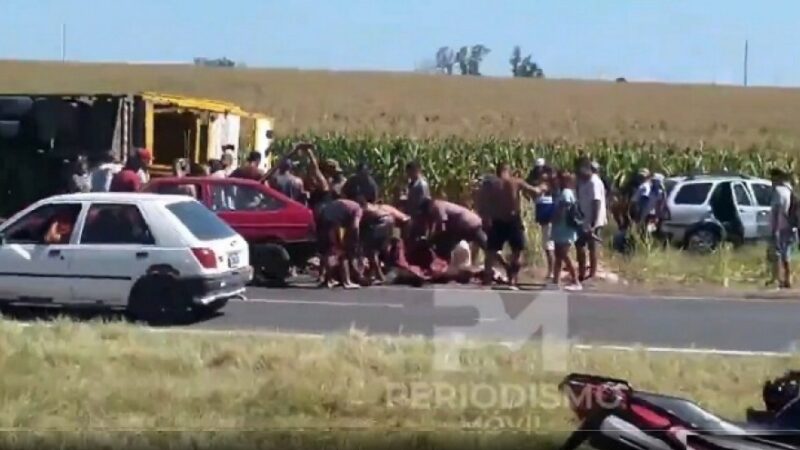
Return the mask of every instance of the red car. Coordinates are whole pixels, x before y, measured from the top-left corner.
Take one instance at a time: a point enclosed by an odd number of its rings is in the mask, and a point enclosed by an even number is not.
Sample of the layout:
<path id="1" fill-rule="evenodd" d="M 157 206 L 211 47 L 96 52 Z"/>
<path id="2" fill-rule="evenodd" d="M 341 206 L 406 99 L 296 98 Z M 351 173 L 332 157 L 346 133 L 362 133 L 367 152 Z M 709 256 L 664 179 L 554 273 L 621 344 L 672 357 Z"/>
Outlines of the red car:
<path id="1" fill-rule="evenodd" d="M 209 208 L 247 240 L 250 245 L 250 260 L 257 274 L 270 282 L 283 282 L 289 275 L 291 267 L 304 267 L 309 259 L 316 254 L 315 233 L 315 224 L 312 210 L 264 184 L 249 180 L 232 178 L 196 177 L 165 177 L 153 179 L 143 191 L 166 194 L 180 194 L 192 196 Z"/>

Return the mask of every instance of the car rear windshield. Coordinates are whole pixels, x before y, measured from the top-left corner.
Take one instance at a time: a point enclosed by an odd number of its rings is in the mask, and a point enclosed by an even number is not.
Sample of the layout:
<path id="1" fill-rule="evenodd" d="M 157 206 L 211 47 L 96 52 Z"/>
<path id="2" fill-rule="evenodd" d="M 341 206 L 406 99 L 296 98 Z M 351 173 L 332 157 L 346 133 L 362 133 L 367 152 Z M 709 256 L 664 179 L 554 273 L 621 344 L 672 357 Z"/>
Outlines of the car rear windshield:
<path id="1" fill-rule="evenodd" d="M 228 238 L 234 236 L 236 232 L 201 203 L 194 201 L 174 203 L 167 205 L 167 209 L 178 218 L 197 239 L 203 241 L 208 241 Z"/>

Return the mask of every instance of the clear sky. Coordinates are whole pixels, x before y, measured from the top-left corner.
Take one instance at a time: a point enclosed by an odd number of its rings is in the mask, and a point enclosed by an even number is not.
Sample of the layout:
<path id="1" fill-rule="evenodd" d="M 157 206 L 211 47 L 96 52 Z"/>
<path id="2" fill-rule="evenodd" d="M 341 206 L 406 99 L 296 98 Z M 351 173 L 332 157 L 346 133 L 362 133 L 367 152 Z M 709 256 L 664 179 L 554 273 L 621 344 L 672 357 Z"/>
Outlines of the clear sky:
<path id="1" fill-rule="evenodd" d="M 800 86 L 800 0 L 226 0 L 0 0 L 0 58 L 60 60 L 61 24 L 67 25 L 67 58 L 75 61 L 190 61 L 194 56 L 225 57 L 253 66 L 339 69 L 412 70 L 418 62 L 432 58 L 438 47 L 483 44 L 492 50 L 481 69 L 486 75 L 508 76 L 510 52 L 516 43 L 537 60 L 550 78 L 615 78 L 620 75 L 632 80 L 733 83 L 742 83 L 744 40 L 750 39 L 750 84 Z"/>

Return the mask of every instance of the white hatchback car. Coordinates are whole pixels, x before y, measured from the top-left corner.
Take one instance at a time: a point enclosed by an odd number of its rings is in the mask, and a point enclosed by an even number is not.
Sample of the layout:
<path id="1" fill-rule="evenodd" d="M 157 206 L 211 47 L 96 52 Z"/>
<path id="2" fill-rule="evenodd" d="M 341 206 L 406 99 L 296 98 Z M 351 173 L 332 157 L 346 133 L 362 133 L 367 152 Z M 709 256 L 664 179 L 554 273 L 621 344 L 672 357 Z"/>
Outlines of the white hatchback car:
<path id="1" fill-rule="evenodd" d="M 135 317 L 149 322 L 163 320 L 185 320 L 196 313 L 216 311 L 233 298 L 244 297 L 245 286 L 252 278 L 247 242 L 200 202 L 181 196 L 135 193 L 93 193 L 55 196 L 40 201 L 18 213 L 0 225 L 0 299 L 12 303 L 78 305 L 97 305 L 126 308 Z"/>

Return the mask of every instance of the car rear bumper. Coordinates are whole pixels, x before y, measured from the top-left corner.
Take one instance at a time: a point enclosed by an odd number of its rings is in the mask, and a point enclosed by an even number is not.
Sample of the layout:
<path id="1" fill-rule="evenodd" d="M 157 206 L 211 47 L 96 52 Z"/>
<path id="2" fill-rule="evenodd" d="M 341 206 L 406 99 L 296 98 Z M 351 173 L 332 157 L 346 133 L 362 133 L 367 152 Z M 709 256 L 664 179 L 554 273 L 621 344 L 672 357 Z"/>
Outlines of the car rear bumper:
<path id="1" fill-rule="evenodd" d="M 248 266 L 243 268 L 224 273 L 219 275 L 185 278 L 181 280 L 186 290 L 191 297 L 194 304 L 203 305 L 207 305 L 216 301 L 239 297 L 244 298 L 246 286 L 253 278 L 253 271 L 252 267 Z"/>

